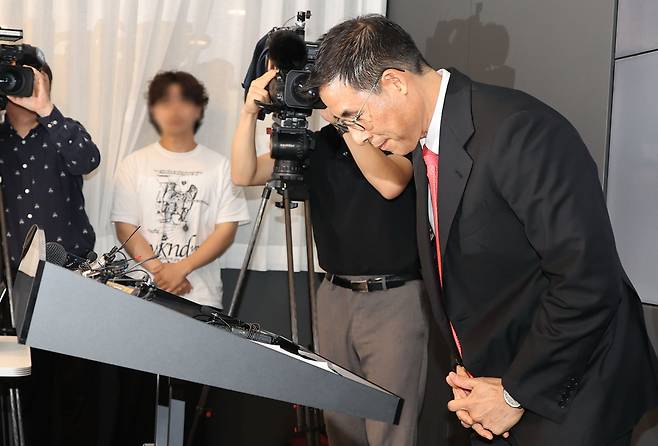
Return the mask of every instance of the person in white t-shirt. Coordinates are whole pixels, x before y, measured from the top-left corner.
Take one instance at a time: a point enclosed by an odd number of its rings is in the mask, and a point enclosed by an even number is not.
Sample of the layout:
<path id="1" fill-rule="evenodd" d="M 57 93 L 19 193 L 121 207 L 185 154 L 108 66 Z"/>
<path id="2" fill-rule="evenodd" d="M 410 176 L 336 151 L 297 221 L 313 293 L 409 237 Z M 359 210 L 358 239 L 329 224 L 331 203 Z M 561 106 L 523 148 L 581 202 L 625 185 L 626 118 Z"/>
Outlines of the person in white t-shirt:
<path id="1" fill-rule="evenodd" d="M 139 230 L 126 245 L 126 250 L 135 260 L 140 261 L 157 255 L 157 259 L 145 262 L 144 267 L 150 272 L 159 288 L 183 296 L 200 304 L 221 308 L 222 284 L 218 259 L 233 242 L 238 224 L 248 221 L 248 213 L 242 190 L 232 185 L 228 159 L 195 141 L 195 134 L 201 124 L 208 99 L 204 86 L 191 74 L 179 71 L 161 72 L 151 81 L 147 96 L 151 122 L 160 135 L 159 141 L 134 152 L 123 160 L 117 172 L 112 216 L 118 239 L 122 243 L 140 226 Z"/>

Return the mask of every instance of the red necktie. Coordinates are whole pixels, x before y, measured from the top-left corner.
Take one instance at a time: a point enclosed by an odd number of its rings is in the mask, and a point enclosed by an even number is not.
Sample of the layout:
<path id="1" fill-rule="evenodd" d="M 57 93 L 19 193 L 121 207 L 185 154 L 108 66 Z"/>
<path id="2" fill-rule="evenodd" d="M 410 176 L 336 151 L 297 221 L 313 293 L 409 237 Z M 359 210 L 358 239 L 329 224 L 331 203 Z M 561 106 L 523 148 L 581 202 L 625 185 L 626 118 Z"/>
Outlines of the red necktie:
<path id="1" fill-rule="evenodd" d="M 427 175 L 431 196 L 433 212 L 433 217 L 435 232 L 435 241 L 437 253 L 439 279 L 442 288 L 443 286 L 443 277 L 442 260 L 439 235 L 438 206 L 438 185 L 439 163 L 439 156 L 425 146 L 423 146 L 422 153 L 426 168 Z M 453 325 L 450 321 L 450 326 L 454 340 L 461 357 L 462 351 L 460 343 Z"/>

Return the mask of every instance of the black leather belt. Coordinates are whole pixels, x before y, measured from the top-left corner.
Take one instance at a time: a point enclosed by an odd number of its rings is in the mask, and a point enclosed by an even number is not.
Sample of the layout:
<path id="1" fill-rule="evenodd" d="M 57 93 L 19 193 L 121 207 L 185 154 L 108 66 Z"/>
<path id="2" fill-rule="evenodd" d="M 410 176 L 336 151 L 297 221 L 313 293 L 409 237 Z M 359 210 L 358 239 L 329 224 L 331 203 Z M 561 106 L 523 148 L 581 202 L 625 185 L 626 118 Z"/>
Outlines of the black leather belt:
<path id="1" fill-rule="evenodd" d="M 353 280 L 338 276 L 333 274 L 327 273 L 325 277 L 327 281 L 337 286 L 359 292 L 365 292 L 381 291 L 396 288 L 402 286 L 407 282 L 420 279 L 420 274 L 389 275 L 360 280 Z"/>

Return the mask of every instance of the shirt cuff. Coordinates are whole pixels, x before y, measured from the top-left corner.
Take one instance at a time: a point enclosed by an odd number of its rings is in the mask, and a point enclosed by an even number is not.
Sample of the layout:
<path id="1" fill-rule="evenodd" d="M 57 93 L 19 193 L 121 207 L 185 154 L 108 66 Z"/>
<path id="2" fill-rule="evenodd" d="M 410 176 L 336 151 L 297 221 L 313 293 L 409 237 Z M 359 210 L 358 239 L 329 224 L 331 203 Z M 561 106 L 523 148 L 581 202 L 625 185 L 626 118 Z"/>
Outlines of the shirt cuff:
<path id="1" fill-rule="evenodd" d="M 66 119 L 58 108 L 54 105 L 53 109 L 49 115 L 42 117 L 38 117 L 38 122 L 45 128 L 50 132 L 57 132 L 65 123 Z"/>

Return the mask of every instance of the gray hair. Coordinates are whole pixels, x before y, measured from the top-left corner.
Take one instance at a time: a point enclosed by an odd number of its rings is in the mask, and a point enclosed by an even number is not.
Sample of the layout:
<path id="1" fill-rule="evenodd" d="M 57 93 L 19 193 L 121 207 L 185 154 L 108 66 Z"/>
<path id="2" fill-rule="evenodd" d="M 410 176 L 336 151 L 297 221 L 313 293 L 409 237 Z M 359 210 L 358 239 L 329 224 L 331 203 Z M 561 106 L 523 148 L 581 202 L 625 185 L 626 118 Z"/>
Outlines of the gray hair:
<path id="1" fill-rule="evenodd" d="M 331 28 L 322 38 L 313 71 L 307 83 L 308 87 L 320 87 L 337 79 L 356 90 L 368 90 L 373 87 L 386 69 L 394 68 L 419 74 L 430 66 L 416 46 L 412 38 L 403 28 L 381 15 L 371 14 L 350 19 Z M 376 92 L 380 87 L 375 87 Z"/>

